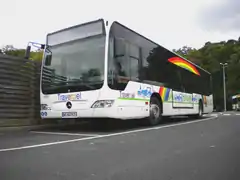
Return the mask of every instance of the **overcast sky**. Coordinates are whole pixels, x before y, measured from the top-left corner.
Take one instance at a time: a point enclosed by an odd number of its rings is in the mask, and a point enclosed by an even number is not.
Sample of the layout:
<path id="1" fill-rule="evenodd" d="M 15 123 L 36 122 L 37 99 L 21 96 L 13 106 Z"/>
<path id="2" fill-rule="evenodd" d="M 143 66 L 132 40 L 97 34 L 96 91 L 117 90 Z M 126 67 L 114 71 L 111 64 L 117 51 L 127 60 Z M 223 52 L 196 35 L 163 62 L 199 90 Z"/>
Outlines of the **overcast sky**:
<path id="1" fill-rule="evenodd" d="M 25 48 L 28 41 L 45 42 L 45 37 L 48 32 L 52 32 L 70 26 L 101 18 L 106 18 L 112 20 L 116 20 L 158 43 L 170 49 L 179 48 L 185 45 L 197 48 L 202 47 L 205 42 L 209 41 L 213 42 L 231 39 L 237 39 L 240 35 L 240 0 L 140 0 L 120 0 L 116 1 L 112 0 L 69 0 L 65 1 L 55 0 L 0 0 L 1 7 L 0 12 L 1 25 L 0 26 L 0 47 L 7 44 L 11 44 L 18 48 Z"/>

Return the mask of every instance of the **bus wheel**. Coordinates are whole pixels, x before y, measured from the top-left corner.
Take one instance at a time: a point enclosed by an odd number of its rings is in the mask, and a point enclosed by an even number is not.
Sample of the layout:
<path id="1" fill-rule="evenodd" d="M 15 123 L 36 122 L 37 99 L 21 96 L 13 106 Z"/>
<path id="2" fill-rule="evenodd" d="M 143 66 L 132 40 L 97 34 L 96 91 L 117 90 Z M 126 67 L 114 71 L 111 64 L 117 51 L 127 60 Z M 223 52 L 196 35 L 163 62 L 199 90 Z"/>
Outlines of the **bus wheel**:
<path id="1" fill-rule="evenodd" d="M 153 97 L 151 97 L 150 102 L 150 114 L 148 120 L 148 124 L 152 126 L 159 124 L 162 119 L 162 111 L 161 104 L 158 99 L 159 98 Z"/>
<path id="2" fill-rule="evenodd" d="M 201 101 L 199 103 L 199 108 L 198 113 L 196 117 L 197 118 L 202 118 L 203 116 L 203 105 Z"/>

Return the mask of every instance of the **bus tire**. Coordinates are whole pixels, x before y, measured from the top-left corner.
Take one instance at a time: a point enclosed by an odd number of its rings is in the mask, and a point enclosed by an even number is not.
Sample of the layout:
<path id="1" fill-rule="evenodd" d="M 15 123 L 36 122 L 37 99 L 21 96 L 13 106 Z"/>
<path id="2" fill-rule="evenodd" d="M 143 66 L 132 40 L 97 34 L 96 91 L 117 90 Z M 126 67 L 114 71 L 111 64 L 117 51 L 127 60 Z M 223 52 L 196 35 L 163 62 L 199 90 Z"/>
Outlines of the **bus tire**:
<path id="1" fill-rule="evenodd" d="M 194 118 L 198 119 L 203 117 L 203 106 L 202 101 L 199 101 L 199 104 L 198 113 L 193 115 L 188 115 L 190 118 Z"/>
<path id="2" fill-rule="evenodd" d="M 153 126 L 154 126 L 160 123 L 162 119 L 162 105 L 157 97 L 153 96 L 152 98 L 151 96 L 150 103 L 150 110 L 148 120 L 148 125 Z"/>
<path id="3" fill-rule="evenodd" d="M 198 115 L 197 113 L 196 118 L 198 118 L 198 119 L 203 117 L 203 105 L 202 101 L 199 101 Z"/>

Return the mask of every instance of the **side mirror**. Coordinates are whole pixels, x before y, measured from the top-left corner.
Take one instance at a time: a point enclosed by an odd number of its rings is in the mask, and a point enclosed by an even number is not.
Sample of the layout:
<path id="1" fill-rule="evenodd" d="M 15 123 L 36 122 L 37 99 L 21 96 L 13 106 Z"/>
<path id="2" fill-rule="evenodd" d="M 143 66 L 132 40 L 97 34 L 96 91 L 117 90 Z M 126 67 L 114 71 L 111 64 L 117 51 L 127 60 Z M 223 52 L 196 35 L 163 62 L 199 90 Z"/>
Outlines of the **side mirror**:
<path id="1" fill-rule="evenodd" d="M 45 49 L 45 45 L 43 44 L 42 43 L 40 48 L 43 49 L 41 50 Z"/>
<path id="2" fill-rule="evenodd" d="M 124 39 L 116 38 L 114 38 L 114 58 L 119 57 L 125 56 L 126 52 L 125 53 L 126 49 L 125 43 Z"/>
<path id="3" fill-rule="evenodd" d="M 52 56 L 51 54 L 47 55 L 46 56 L 45 61 L 45 65 L 48 66 L 52 65 L 51 64 Z"/>
<path id="4" fill-rule="evenodd" d="M 31 50 L 31 46 L 27 46 L 25 53 L 25 59 L 29 59 Z"/>

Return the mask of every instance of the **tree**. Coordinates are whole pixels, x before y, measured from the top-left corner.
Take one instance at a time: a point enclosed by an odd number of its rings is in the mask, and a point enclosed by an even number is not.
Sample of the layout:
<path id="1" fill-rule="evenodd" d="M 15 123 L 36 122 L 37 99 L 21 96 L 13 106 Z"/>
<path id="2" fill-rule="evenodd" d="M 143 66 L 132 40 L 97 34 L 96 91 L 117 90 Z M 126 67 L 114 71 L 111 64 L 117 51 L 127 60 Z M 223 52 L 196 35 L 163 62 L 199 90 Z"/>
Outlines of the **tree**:
<path id="1" fill-rule="evenodd" d="M 7 45 L 3 47 L 1 51 L 4 53 L 2 54 L 6 54 L 6 53 L 14 50 L 16 49 L 12 46 L 14 45 Z"/>
<path id="2" fill-rule="evenodd" d="M 1 51 L 0 49 L 0 54 L 2 51 L 2 54 L 18 57 L 22 57 L 22 59 L 25 55 L 25 51 L 27 50 L 23 49 L 18 49 L 13 47 L 15 46 L 11 45 L 7 45 L 3 47 Z M 37 51 L 32 51 L 30 54 L 30 58 L 31 60 L 40 61 L 42 60 L 43 52 L 42 50 L 35 50 Z"/>
<path id="3" fill-rule="evenodd" d="M 227 95 L 229 97 L 240 92 L 240 42 L 240 38 L 237 40 L 231 39 L 227 41 L 223 41 L 215 43 L 208 42 L 201 48 L 197 50 L 196 49 L 183 47 L 176 51 L 178 54 L 182 55 L 194 63 L 202 67 L 212 73 L 213 81 L 213 86 L 214 104 L 217 106 L 223 107 L 223 79 L 222 68 L 219 63 L 228 63 L 228 67 L 226 69 L 227 79 L 226 83 Z"/>
<path id="4" fill-rule="evenodd" d="M 187 46 L 183 46 L 183 47 L 177 50 L 173 49 L 175 50 L 172 51 L 180 55 L 181 56 L 186 58 L 189 53 L 193 51 L 195 51 L 195 49 Z"/>
<path id="5" fill-rule="evenodd" d="M 36 61 L 41 62 L 43 57 L 43 51 L 42 50 L 39 50 L 31 52 L 30 57 L 32 60 Z"/>

